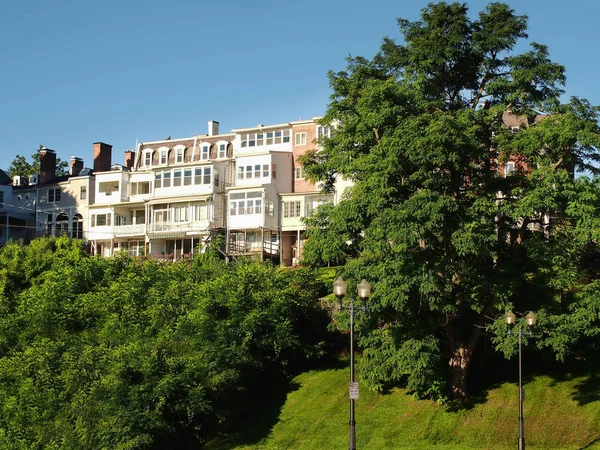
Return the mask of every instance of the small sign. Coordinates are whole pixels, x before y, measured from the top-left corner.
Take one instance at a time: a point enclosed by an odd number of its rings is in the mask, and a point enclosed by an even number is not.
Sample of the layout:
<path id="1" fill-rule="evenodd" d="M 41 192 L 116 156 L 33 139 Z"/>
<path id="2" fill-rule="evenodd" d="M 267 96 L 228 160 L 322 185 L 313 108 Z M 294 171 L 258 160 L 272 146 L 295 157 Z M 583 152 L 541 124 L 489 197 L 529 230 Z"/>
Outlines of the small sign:
<path id="1" fill-rule="evenodd" d="M 349 398 L 352 399 L 358 399 L 359 397 L 359 383 L 357 382 L 349 382 Z"/>

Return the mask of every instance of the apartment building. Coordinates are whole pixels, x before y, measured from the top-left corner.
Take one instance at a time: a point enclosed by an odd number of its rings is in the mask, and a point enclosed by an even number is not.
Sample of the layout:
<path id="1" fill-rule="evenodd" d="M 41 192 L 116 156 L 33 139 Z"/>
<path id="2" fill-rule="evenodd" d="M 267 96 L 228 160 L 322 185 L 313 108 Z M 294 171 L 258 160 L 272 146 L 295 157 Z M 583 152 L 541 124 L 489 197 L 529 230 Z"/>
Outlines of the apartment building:
<path id="1" fill-rule="evenodd" d="M 113 163 L 112 146 L 102 142 L 94 143 L 93 168 L 86 168 L 80 158 L 71 157 L 69 175 L 56 177 L 56 152 L 44 148 L 40 153 L 40 174 L 32 176 L 30 180 L 8 180 L 3 186 L 0 178 L 0 200 L 18 198 L 23 202 L 22 217 L 13 211 L 10 219 L 4 219 L 0 208 L 0 229 L 4 223 L 5 234 L 15 220 L 27 221 L 32 235 L 55 235 L 64 234 L 88 241 L 91 253 L 111 257 L 121 250 L 137 256 L 175 260 L 190 256 L 218 234 L 225 239 L 224 254 L 229 258 L 252 255 L 263 259 L 267 258 L 284 265 L 294 265 L 301 257 L 305 239 L 303 218 L 309 215 L 319 204 L 336 201 L 348 184 L 341 180 L 335 193 L 322 194 L 317 187 L 304 177 L 304 171 L 298 159 L 306 151 L 317 148 L 320 140 L 331 133 L 330 128 L 319 125 L 316 118 L 272 125 L 259 125 L 222 134 L 217 121 L 209 121 L 207 133 L 185 138 L 138 143 L 136 149 L 125 151 L 123 164 Z"/>

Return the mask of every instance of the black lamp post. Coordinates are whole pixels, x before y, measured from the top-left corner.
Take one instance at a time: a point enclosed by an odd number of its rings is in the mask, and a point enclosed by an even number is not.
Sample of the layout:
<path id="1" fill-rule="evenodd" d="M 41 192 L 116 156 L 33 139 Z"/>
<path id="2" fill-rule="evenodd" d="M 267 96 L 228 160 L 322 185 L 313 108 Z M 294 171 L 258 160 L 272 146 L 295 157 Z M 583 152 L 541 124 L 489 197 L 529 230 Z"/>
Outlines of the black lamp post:
<path id="1" fill-rule="evenodd" d="M 522 340 L 523 330 L 519 325 L 518 332 L 519 354 L 519 433 L 518 450 L 525 450 L 524 424 L 523 409 L 524 393 L 522 385 Z M 527 335 L 531 337 L 533 328 L 536 324 L 537 320 L 536 314 L 531 311 L 526 314 Z M 516 320 L 515 314 L 510 309 L 505 316 L 505 320 L 508 327 L 508 335 L 512 335 L 512 328 L 514 327 Z"/>
<path id="2" fill-rule="evenodd" d="M 349 305 L 346 307 L 349 311 L 350 315 L 350 367 L 351 371 L 350 380 L 350 397 L 349 450 L 356 450 L 355 417 L 355 407 L 354 403 L 356 395 L 353 392 L 355 388 L 354 351 L 354 303 L 351 298 Z M 334 293 L 338 301 L 338 311 L 342 310 L 342 299 L 346 294 L 347 284 L 340 275 L 333 283 Z M 366 313 L 366 300 L 369 299 L 371 286 L 364 278 L 357 286 L 358 296 L 362 302 L 362 311 Z"/>

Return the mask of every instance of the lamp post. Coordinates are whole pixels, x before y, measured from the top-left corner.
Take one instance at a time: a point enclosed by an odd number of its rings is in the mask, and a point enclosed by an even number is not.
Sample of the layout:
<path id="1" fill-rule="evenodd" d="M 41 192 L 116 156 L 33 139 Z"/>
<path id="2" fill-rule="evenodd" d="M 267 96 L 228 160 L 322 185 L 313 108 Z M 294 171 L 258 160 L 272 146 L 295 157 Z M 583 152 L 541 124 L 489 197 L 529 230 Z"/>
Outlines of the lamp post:
<path id="1" fill-rule="evenodd" d="M 524 393 L 522 385 L 522 339 L 523 331 L 520 325 L 518 331 L 519 357 L 519 433 L 518 450 L 525 450 L 524 424 L 523 409 Z M 527 335 L 531 337 L 533 328 L 536 324 L 537 320 L 536 314 L 531 311 L 526 314 Z M 512 335 L 512 328 L 514 327 L 516 320 L 515 314 L 510 309 L 505 316 L 505 320 L 508 327 L 508 335 Z"/>
<path id="2" fill-rule="evenodd" d="M 350 383 L 350 410 L 349 433 L 349 450 L 356 450 L 355 415 L 355 400 L 358 396 L 357 385 L 355 381 L 354 356 L 354 303 L 351 298 L 349 305 L 346 307 L 349 311 L 350 315 Z M 333 283 L 334 293 L 338 301 L 338 311 L 343 310 L 342 301 L 346 294 L 347 284 L 340 275 Z M 366 313 L 366 300 L 369 299 L 371 286 L 364 278 L 357 286 L 358 297 L 362 300 L 362 311 Z"/>

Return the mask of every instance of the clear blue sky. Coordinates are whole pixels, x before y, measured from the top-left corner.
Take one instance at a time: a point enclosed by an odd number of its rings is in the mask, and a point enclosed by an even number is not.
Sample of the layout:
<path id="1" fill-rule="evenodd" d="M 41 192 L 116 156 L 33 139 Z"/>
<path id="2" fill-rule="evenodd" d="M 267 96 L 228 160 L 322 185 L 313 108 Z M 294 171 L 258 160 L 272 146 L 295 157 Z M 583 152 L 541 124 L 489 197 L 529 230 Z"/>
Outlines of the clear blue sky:
<path id="1" fill-rule="evenodd" d="M 83 158 L 86 166 L 92 166 L 92 142 L 102 141 L 113 145 L 113 163 L 123 163 L 123 151 L 134 148 L 136 140 L 147 141 L 206 133 L 208 120 L 219 120 L 222 132 L 254 125 L 280 123 L 324 114 L 330 92 L 326 74 L 329 69 L 342 70 L 347 55 L 373 57 L 384 35 L 400 39 L 396 24 L 397 16 L 415 21 L 428 1 L 354 0 L 255 1 L 233 0 L 201 1 L 109 0 L 97 1 L 75 0 L 3 0 L 0 6 L 0 167 L 7 168 L 16 154 L 30 156 L 42 144 L 57 151 L 59 157 L 67 160 L 73 155 Z M 567 94 L 588 98 L 594 104 L 600 104 L 598 34 L 600 3 L 595 0 L 558 1 L 554 0 L 509 1 L 518 14 L 529 15 L 529 38 L 549 46 L 552 60 L 567 66 Z M 488 1 L 469 1 L 471 16 L 475 17 Z"/>

